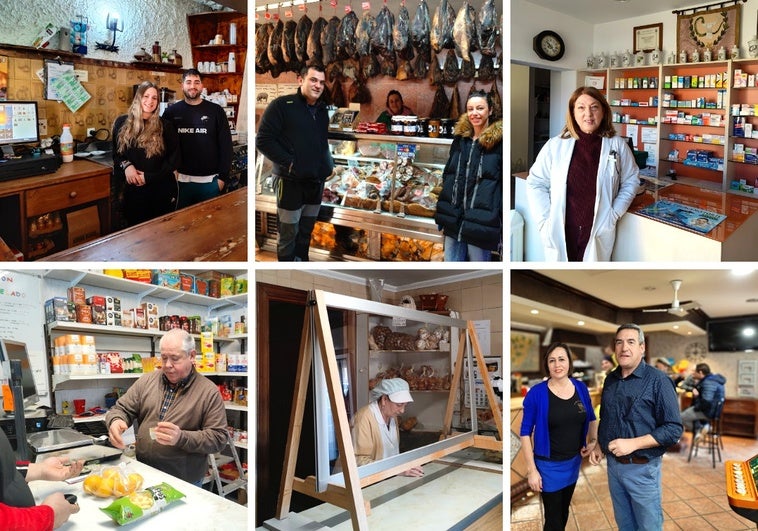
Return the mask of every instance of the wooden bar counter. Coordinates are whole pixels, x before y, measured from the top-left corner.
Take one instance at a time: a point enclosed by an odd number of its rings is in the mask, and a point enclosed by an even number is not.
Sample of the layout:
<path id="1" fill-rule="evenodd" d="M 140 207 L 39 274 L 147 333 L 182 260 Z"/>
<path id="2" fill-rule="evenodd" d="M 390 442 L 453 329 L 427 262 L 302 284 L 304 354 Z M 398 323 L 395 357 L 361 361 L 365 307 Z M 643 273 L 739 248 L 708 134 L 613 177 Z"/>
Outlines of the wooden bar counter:
<path id="1" fill-rule="evenodd" d="M 46 257 L 47 261 L 247 261 L 247 187 L 241 189 L 143 223 Z"/>

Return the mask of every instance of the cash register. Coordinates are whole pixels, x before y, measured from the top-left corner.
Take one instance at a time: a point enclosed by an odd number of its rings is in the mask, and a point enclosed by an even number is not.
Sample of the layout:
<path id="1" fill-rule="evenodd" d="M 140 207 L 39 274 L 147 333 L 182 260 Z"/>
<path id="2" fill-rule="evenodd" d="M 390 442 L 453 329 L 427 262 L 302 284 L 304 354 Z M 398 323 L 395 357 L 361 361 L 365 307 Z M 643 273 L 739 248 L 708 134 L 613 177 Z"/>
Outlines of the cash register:
<path id="1" fill-rule="evenodd" d="M 33 101 L 0 101 L 0 148 L 2 152 L 0 158 L 0 181 L 55 172 L 61 165 L 61 158 L 54 154 L 43 153 L 36 146 L 30 149 L 22 146 L 39 145 L 40 140 L 37 107 L 37 103 Z"/>
<path id="2" fill-rule="evenodd" d="M 756 486 L 756 481 L 758 477 L 758 454 L 745 461 L 738 461 L 728 460 L 725 464 L 725 469 L 727 496 L 730 507 L 739 515 L 758 524 L 758 490 Z"/>

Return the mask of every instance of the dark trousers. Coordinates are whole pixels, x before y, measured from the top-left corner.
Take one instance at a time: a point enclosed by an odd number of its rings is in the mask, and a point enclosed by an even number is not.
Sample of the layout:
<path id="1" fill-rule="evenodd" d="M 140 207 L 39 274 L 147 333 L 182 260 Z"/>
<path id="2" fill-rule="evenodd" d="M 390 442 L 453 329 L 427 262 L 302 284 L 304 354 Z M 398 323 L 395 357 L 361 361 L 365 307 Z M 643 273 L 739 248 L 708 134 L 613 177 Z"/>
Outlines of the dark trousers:
<path id="1" fill-rule="evenodd" d="M 542 498 L 545 520 L 543 531 L 564 531 L 568 520 L 570 503 L 575 489 L 576 482 L 558 491 L 547 493 L 543 492 L 541 495 Z"/>
<path id="2" fill-rule="evenodd" d="M 173 211 L 176 207 L 177 189 L 177 183 L 172 173 L 168 175 L 152 179 L 143 186 L 135 186 L 128 183 L 124 185 L 123 198 L 123 210 L 128 226 L 132 226 L 163 215 Z"/>
<path id="3" fill-rule="evenodd" d="M 323 182 L 299 182 L 277 178 L 276 186 L 277 194 L 278 237 L 277 252 L 278 261 L 309 261 L 308 255 L 311 236 L 320 208 L 324 184 Z"/>
<path id="4" fill-rule="evenodd" d="M 179 182 L 178 187 L 179 192 L 177 202 L 177 208 L 179 209 L 199 203 L 206 200 L 214 198 L 220 195 L 221 191 L 219 190 L 218 177 L 216 177 L 209 183 Z"/>

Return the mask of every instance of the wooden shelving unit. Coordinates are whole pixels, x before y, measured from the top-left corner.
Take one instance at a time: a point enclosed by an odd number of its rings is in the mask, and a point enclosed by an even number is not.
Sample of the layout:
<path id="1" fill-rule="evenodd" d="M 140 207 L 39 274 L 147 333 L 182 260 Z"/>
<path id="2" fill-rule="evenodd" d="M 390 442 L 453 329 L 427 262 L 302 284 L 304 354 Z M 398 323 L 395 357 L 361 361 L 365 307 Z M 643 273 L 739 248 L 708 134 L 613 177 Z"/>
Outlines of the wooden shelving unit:
<path id="1" fill-rule="evenodd" d="M 230 125 L 234 132 L 238 114 L 240 97 L 242 97 L 242 89 L 247 50 L 247 16 L 234 11 L 219 11 L 187 15 L 187 21 L 192 51 L 192 61 L 195 69 L 200 62 L 227 63 L 230 51 L 235 53 L 236 72 L 227 72 L 203 73 L 203 85 L 209 93 L 221 91 L 228 89 L 231 94 L 236 96 L 236 101 L 227 103 Z M 236 23 L 236 45 L 229 44 L 230 28 L 232 23 Z M 216 35 L 222 35 L 225 44 L 210 44 L 214 39 Z"/>

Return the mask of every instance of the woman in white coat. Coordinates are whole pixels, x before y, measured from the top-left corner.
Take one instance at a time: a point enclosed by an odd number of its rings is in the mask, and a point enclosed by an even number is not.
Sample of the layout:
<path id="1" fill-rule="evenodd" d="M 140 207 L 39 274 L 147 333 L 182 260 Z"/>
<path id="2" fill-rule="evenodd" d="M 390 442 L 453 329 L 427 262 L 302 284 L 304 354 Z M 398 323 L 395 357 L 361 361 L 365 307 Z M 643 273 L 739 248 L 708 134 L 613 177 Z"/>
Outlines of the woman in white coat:
<path id="1" fill-rule="evenodd" d="M 549 140 L 540 152 L 529 173 L 527 184 L 529 203 L 537 222 L 547 261 L 607 261 L 611 259 L 616 233 L 616 224 L 632 202 L 639 182 L 637 166 L 632 152 L 625 140 L 617 135 L 611 120 L 611 110 L 604 96 L 595 87 L 579 87 L 572 95 L 569 101 L 566 123 L 560 135 Z"/>

